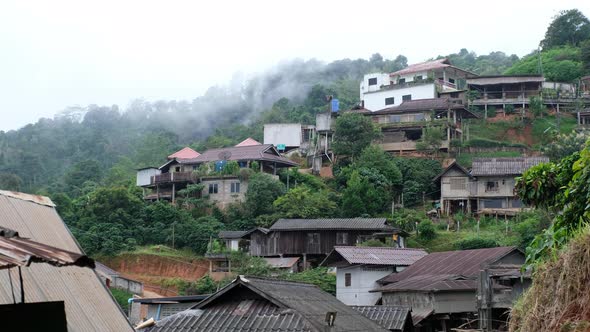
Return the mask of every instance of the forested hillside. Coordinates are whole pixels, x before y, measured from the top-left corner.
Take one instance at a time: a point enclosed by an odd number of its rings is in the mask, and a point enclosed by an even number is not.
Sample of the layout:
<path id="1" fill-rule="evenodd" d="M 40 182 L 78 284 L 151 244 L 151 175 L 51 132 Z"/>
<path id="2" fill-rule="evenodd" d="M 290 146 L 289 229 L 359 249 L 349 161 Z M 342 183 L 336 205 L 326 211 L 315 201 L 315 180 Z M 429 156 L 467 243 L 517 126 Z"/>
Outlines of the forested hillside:
<path id="1" fill-rule="evenodd" d="M 359 83 L 364 74 L 377 71 L 391 72 L 408 66 L 407 59 L 402 54 L 390 60 L 374 53 L 369 59 L 346 59 L 325 63 L 315 60 L 294 60 L 283 63 L 244 82 L 236 80 L 225 85 L 212 87 L 203 95 L 191 101 L 155 101 L 134 100 L 127 107 L 94 105 L 67 108 L 52 119 L 43 119 L 17 130 L 0 133 L 0 188 L 49 195 L 58 205 L 60 212 L 88 253 L 113 253 L 140 245 L 171 243 L 171 229 L 176 228 L 176 245 L 190 247 L 197 252 L 204 252 L 209 238 L 221 229 L 245 229 L 255 226 L 268 226 L 279 217 L 326 217 L 391 216 L 391 204 L 404 196 L 405 207 L 419 205 L 429 198 L 435 198 L 437 190 L 431 180 L 442 168 L 436 154 L 430 159 L 395 158 L 370 145 L 373 123 L 359 114 L 339 117 L 335 128 L 341 139 L 334 144 L 335 152 L 355 157 L 338 161 L 334 168 L 335 178 L 327 181 L 292 170 L 289 174 L 291 182 L 288 189 L 285 172 L 278 181 L 261 174 L 251 174 L 245 203 L 233 206 L 225 211 L 216 210 L 204 199 L 191 198 L 199 188 L 187 188 L 176 206 L 159 203 L 145 204 L 135 183 L 135 168 L 161 165 L 166 156 L 187 145 L 198 151 L 233 145 L 247 137 L 262 140 L 262 126 L 266 123 L 289 122 L 313 123 L 317 113 L 326 110 L 326 95 L 332 95 L 339 99 L 342 109 L 354 107 L 359 100 Z M 448 56 L 455 65 L 482 75 L 509 73 L 545 73 L 549 79 L 571 82 L 590 72 L 590 22 L 578 10 L 562 12 L 549 27 L 539 55 L 536 51 L 522 58 L 500 52 L 478 55 L 465 49 Z M 474 129 L 472 138 L 489 145 L 492 140 L 510 140 L 508 133 L 515 133 L 524 126 L 524 122 L 488 121 L 469 124 Z M 553 133 L 547 129 L 556 126 L 540 113 L 527 125 L 536 141 L 528 142 L 528 147 L 536 148 L 552 141 Z M 411 212 L 401 214 L 396 223 L 410 229 L 425 218 L 424 214 Z M 574 118 L 562 123 L 560 128 L 572 129 Z M 515 142 L 494 142 L 490 147 L 509 146 Z M 461 154 L 466 163 L 474 156 Z M 575 31 L 575 38 L 568 32 Z"/>

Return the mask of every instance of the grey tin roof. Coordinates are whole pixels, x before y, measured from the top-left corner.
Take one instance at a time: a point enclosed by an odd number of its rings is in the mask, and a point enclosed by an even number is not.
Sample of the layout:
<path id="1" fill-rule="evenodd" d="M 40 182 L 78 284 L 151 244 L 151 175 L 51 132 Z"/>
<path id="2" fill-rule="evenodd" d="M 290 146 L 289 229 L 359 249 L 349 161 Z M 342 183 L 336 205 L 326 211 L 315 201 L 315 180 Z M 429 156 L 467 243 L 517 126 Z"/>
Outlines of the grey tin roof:
<path id="1" fill-rule="evenodd" d="M 376 322 L 380 325 L 391 331 L 404 331 L 407 323 L 409 321 L 410 326 L 412 325 L 411 314 L 410 316 L 411 310 L 409 307 L 401 306 L 394 306 L 379 305 L 375 306 L 352 306 L 352 308 L 360 312 L 364 316 Z"/>
<path id="2" fill-rule="evenodd" d="M 549 158 L 545 157 L 519 157 L 515 158 L 473 158 L 472 165 L 471 176 L 487 176 L 510 175 L 521 175 L 530 167 L 543 163 L 549 162 Z"/>
<path id="3" fill-rule="evenodd" d="M 350 264 L 386 265 L 387 266 L 409 266 L 428 254 L 422 249 L 383 247 L 368 247 L 346 246 L 336 246 L 321 265 L 324 265 L 326 262 L 339 260 L 338 255 L 340 257 Z"/>
<path id="4" fill-rule="evenodd" d="M 305 230 L 356 230 L 381 230 L 392 229 L 392 227 L 386 224 L 386 218 L 338 218 L 334 219 L 280 219 L 271 226 L 270 231 L 282 231 Z"/>

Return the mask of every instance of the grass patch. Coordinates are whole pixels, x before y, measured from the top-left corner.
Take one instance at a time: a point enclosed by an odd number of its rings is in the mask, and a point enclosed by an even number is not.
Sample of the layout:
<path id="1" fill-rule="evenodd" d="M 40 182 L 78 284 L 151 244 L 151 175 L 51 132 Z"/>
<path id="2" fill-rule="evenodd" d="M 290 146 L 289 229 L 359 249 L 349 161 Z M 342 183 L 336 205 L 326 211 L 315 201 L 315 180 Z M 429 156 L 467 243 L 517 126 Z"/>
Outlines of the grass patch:
<path id="1" fill-rule="evenodd" d="M 538 146 L 550 143 L 553 135 L 551 135 L 557 131 L 557 121 L 556 116 L 552 115 L 551 116 L 547 116 L 533 120 L 532 125 L 532 135 L 536 143 L 535 146 L 538 147 Z M 577 125 L 577 120 L 571 116 L 566 114 L 562 114 L 560 124 L 559 133 L 570 133 Z"/>
<path id="2" fill-rule="evenodd" d="M 137 247 L 134 251 L 124 252 L 118 255 L 126 254 L 147 255 L 152 255 L 161 257 L 174 258 L 186 260 L 190 260 L 203 259 L 203 256 L 196 254 L 191 250 L 186 248 L 182 249 L 173 249 L 167 246 L 163 245 L 154 245 L 150 246 Z"/>
<path id="3" fill-rule="evenodd" d="M 128 299 L 133 297 L 133 294 L 129 292 L 122 290 L 114 288 L 110 288 L 111 293 L 121 308 L 125 313 L 128 313 L 129 307 Z"/>

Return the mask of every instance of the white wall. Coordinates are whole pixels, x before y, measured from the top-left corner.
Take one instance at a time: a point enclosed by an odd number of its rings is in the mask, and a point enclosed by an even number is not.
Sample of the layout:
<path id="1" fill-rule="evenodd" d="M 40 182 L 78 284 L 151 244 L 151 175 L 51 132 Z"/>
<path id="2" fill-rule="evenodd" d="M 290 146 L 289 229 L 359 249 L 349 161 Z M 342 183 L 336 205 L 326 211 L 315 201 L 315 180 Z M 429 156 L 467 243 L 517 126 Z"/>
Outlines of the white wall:
<path id="1" fill-rule="evenodd" d="M 427 84 L 421 85 L 397 89 L 389 89 L 368 93 L 361 95 L 361 100 L 363 100 L 365 108 L 371 111 L 377 111 L 382 109 L 400 105 L 402 102 L 402 96 L 407 95 L 412 95 L 412 100 L 435 98 L 436 92 L 434 83 L 429 83 Z M 385 98 L 394 97 L 394 104 L 390 105 L 385 105 Z"/>
<path id="2" fill-rule="evenodd" d="M 337 277 L 336 288 L 336 298 L 347 305 L 373 305 L 378 301 L 381 296 L 381 293 L 370 293 L 369 291 L 374 289 L 379 286 L 376 281 L 390 274 L 394 271 L 394 267 L 387 267 L 386 269 L 379 271 L 363 270 L 362 266 L 353 266 L 349 267 L 339 267 L 336 271 Z M 351 286 L 345 288 L 345 273 L 351 273 Z"/>
<path id="3" fill-rule="evenodd" d="M 288 147 L 299 147 L 301 144 L 302 136 L 301 138 L 302 133 L 301 124 L 264 124 L 264 144 L 274 144 L 272 145 L 284 144 Z"/>
<path id="4" fill-rule="evenodd" d="M 363 81 L 360 84 L 360 93 L 361 97 L 364 93 L 371 91 L 376 91 L 380 89 L 382 85 L 390 85 L 390 77 L 388 73 L 372 73 L 364 75 Z M 369 85 L 369 78 L 377 78 L 377 84 L 373 85 Z"/>
<path id="5" fill-rule="evenodd" d="M 142 186 L 149 185 L 150 183 L 151 176 L 157 175 L 161 173 L 160 169 L 154 168 L 148 168 L 146 169 L 138 170 L 137 174 L 136 183 L 137 186 Z"/>

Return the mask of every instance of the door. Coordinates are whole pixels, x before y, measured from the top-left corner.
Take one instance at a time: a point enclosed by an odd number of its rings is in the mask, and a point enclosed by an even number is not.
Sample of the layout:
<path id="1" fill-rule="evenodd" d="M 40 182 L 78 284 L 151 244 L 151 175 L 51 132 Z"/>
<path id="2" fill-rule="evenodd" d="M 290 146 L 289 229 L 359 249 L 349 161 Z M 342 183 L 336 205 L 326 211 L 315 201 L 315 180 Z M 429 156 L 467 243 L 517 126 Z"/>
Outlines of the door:
<path id="1" fill-rule="evenodd" d="M 318 233 L 307 233 L 307 238 L 306 253 L 310 254 L 319 253 L 320 253 L 320 234 Z"/>

